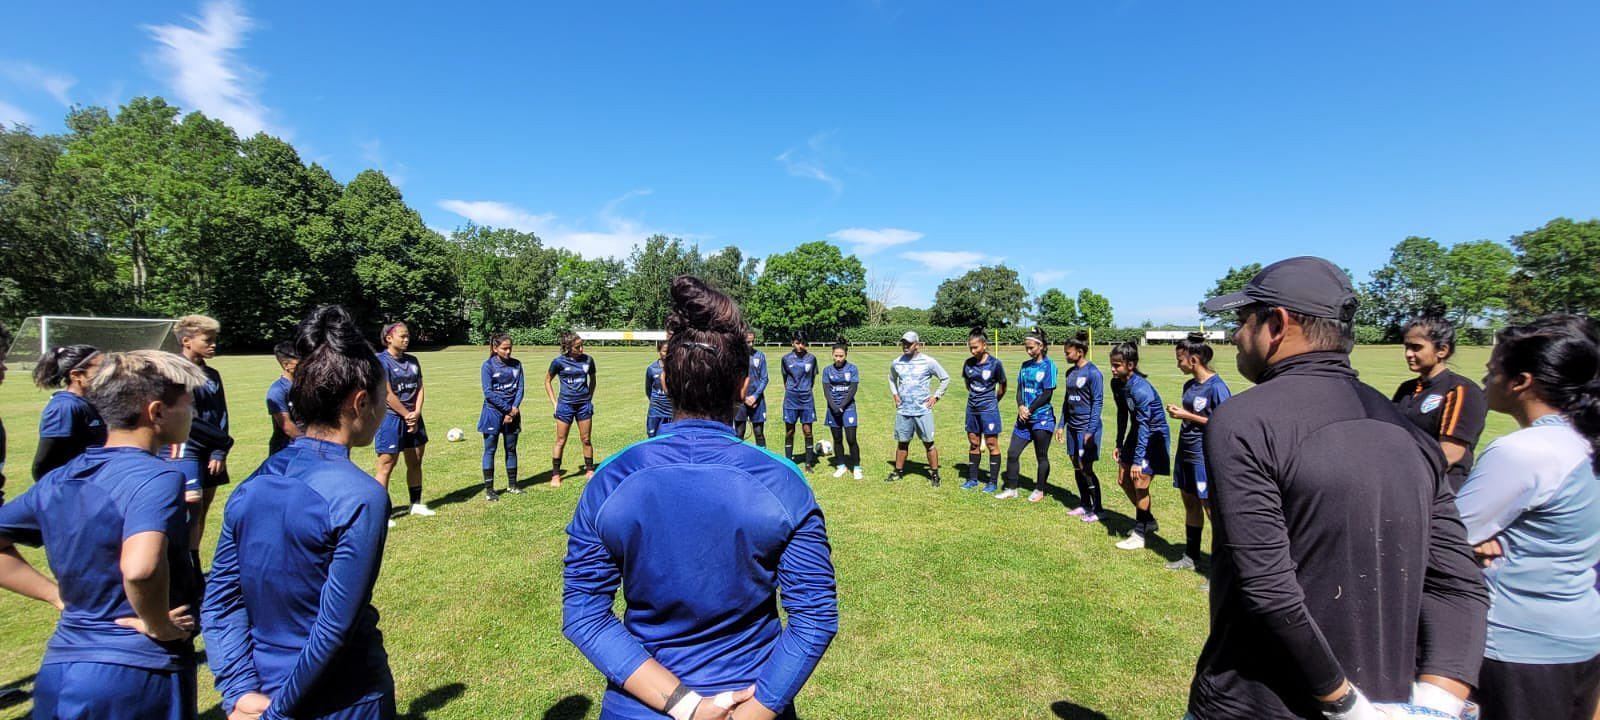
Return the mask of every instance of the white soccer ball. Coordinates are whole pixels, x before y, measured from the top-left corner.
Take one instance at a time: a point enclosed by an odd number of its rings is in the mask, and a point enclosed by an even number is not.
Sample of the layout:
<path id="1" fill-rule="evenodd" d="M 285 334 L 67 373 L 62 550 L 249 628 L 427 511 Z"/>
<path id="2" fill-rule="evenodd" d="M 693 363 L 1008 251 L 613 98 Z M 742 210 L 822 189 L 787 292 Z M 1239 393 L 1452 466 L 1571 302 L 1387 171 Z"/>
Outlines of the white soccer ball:
<path id="1" fill-rule="evenodd" d="M 446 437 L 449 442 L 459 442 L 463 440 L 465 436 L 464 431 L 459 428 L 451 428 L 447 433 Z"/>
<path id="2" fill-rule="evenodd" d="M 832 455 L 833 450 L 833 445 L 831 441 L 826 439 L 824 439 L 817 442 L 815 449 L 817 455 L 822 456 Z"/>

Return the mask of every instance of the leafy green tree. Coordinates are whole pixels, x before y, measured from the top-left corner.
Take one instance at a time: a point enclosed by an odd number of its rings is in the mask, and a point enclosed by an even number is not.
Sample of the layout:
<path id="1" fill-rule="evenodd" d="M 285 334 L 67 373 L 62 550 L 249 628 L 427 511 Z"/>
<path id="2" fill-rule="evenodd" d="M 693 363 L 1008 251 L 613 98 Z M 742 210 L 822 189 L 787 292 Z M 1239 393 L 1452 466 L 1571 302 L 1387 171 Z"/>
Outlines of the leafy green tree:
<path id="1" fill-rule="evenodd" d="M 1074 325 L 1079 321 L 1075 301 L 1060 290 L 1055 288 L 1047 290 L 1038 297 L 1035 303 L 1038 322 L 1042 325 L 1051 326 L 1067 326 Z"/>
<path id="2" fill-rule="evenodd" d="M 1110 300 L 1086 287 L 1079 292 L 1077 299 L 1078 313 L 1078 324 L 1088 328 L 1099 329 L 1113 328 L 1114 316 Z"/>
<path id="3" fill-rule="evenodd" d="M 460 325 L 459 287 L 452 269 L 450 248 L 439 234 L 427 228 L 417 212 L 405 204 L 400 193 L 383 173 L 368 169 L 357 175 L 345 188 L 343 196 L 330 208 L 339 228 L 354 249 L 354 279 L 359 289 L 358 299 L 369 320 L 408 320 L 423 339 L 445 339 Z"/>
<path id="4" fill-rule="evenodd" d="M 737 246 L 727 246 L 720 251 L 705 258 L 702 264 L 702 278 L 727 294 L 737 303 L 742 306 L 752 295 L 759 265 L 759 259 L 755 257 L 745 257 Z"/>
<path id="5" fill-rule="evenodd" d="M 14 321 L 26 316 L 48 313 L 67 314 L 93 314 L 105 312 L 113 305 L 115 269 L 108 251 L 95 235 L 81 231 L 73 221 L 76 200 L 72 183 L 57 167 L 64 149 L 64 138 L 53 136 L 35 136 L 24 128 L 7 129 L 0 125 L 0 320 Z"/>
<path id="6" fill-rule="evenodd" d="M 788 253 L 775 254 L 768 258 L 764 271 L 756 281 L 750 301 L 745 308 L 747 321 L 771 335 L 801 331 L 816 339 L 830 338 L 845 328 L 859 326 L 866 317 L 865 268 L 855 255 L 846 256 L 834 245 L 820 240 L 803 244 Z"/>
<path id="7" fill-rule="evenodd" d="M 887 309 L 885 313 L 885 324 L 893 326 L 924 325 L 931 325 L 931 310 L 902 306 L 895 306 Z"/>
<path id="8" fill-rule="evenodd" d="M 979 267 L 941 283 L 936 292 L 931 317 L 934 324 L 943 326 L 1000 328 L 1014 325 L 1019 321 L 1027 303 L 1027 292 L 1015 271 L 1003 264 Z"/>
<path id="9" fill-rule="evenodd" d="M 1515 257 L 1509 248 L 1502 244 L 1487 240 L 1456 244 L 1448 250 L 1445 262 L 1447 281 L 1442 293 L 1447 314 L 1459 324 L 1469 324 L 1475 319 L 1496 317 L 1508 307 Z"/>
<path id="10" fill-rule="evenodd" d="M 556 329 L 601 328 L 616 325 L 626 319 L 625 306 L 618 302 L 621 279 L 627 269 L 623 261 L 611 258 L 585 259 L 571 251 L 560 250 L 555 276 L 554 305 L 550 326 Z"/>
<path id="11" fill-rule="evenodd" d="M 561 257 L 557 251 L 545 248 L 536 235 L 505 228 L 490 228 L 469 224 L 452 233 L 451 242 L 454 247 L 454 273 L 459 279 L 470 339 L 474 342 L 485 342 L 491 333 L 509 329 L 542 327 L 548 322 L 553 309 L 552 298 Z"/>
<path id="12" fill-rule="evenodd" d="M 1443 312 L 1446 304 L 1444 288 L 1448 281 L 1447 250 L 1431 239 L 1412 236 L 1405 239 L 1393 248 L 1388 263 L 1372 273 L 1370 281 L 1364 285 L 1366 299 L 1375 303 L 1363 316 L 1392 332 L 1409 319 L 1419 315 Z"/>
<path id="13" fill-rule="evenodd" d="M 657 329 L 665 327 L 665 319 L 671 304 L 670 293 L 672 279 L 683 274 L 699 274 L 703 266 L 697 247 L 680 239 L 655 234 L 647 239 L 643 246 L 636 246 L 629 259 L 629 270 L 622 282 L 622 295 L 630 306 L 629 315 L 631 324 L 635 327 Z"/>
<path id="14" fill-rule="evenodd" d="M 1578 222 L 1565 218 L 1558 218 L 1537 229 L 1513 237 L 1511 243 L 1517 252 L 1515 281 L 1512 286 L 1511 303 L 1515 313 L 1521 316 L 1531 316 L 1557 311 L 1592 315 L 1600 313 L 1600 219 Z"/>
<path id="15" fill-rule="evenodd" d="M 1213 286 L 1206 294 L 1205 299 L 1216 297 L 1240 291 L 1264 267 L 1259 263 L 1251 263 L 1236 268 L 1231 266 L 1225 274 L 1215 282 Z M 1203 308 L 1204 300 L 1199 303 L 1199 311 L 1203 319 L 1210 323 L 1217 323 L 1230 322 L 1234 320 L 1231 312 L 1220 314 L 1206 313 Z"/>

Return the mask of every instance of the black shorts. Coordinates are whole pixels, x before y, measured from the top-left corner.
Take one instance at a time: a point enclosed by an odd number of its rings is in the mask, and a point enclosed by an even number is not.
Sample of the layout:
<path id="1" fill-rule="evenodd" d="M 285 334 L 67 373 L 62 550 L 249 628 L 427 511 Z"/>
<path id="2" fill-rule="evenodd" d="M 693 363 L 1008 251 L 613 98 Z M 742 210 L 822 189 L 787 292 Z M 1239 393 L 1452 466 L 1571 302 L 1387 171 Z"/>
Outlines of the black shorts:
<path id="1" fill-rule="evenodd" d="M 1496 720 L 1502 718 L 1536 718 L 1540 720 L 1591 720 L 1600 694 L 1600 656 L 1583 662 L 1566 664 L 1540 665 L 1502 662 L 1485 658 L 1481 667 L 1478 687 L 1473 698 L 1480 706 L 1483 720 Z"/>

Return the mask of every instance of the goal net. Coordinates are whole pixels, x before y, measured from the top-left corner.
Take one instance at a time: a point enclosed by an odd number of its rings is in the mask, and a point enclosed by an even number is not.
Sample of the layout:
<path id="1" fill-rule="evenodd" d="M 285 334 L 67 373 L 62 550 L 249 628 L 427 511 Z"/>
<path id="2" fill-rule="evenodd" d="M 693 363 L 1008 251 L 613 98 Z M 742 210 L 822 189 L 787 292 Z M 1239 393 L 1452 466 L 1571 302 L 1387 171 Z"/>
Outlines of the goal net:
<path id="1" fill-rule="evenodd" d="M 8 362 L 17 365 L 31 365 L 44 353 L 57 347 L 76 344 L 90 344 L 103 351 L 123 351 L 141 349 L 160 349 L 177 353 L 179 344 L 172 333 L 173 319 L 137 318 L 48 316 L 27 317 L 17 329 L 8 352 Z"/>

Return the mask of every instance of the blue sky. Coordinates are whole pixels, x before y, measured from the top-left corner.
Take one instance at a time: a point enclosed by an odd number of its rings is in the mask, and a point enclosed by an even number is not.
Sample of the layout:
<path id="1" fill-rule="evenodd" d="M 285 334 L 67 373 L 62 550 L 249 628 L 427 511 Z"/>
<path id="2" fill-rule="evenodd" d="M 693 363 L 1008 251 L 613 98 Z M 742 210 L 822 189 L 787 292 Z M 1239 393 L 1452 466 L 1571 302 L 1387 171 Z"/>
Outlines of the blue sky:
<path id="1" fill-rule="evenodd" d="M 1020 4 L 904 2 L 756 3 L 368 3 L 187 1 L 12 4 L 0 26 L 0 120 L 58 132 L 69 104 L 116 105 L 135 95 L 155 94 L 228 121 L 237 129 L 280 134 L 345 181 L 367 166 L 388 172 L 432 227 L 447 230 L 467 220 L 537 231 L 549 242 L 593 255 L 619 252 L 654 231 L 695 239 L 707 250 L 733 244 L 760 255 L 827 238 L 862 256 L 874 277 L 893 278 L 900 304 L 927 305 L 939 280 L 981 263 L 1005 261 L 1040 290 L 1091 287 L 1112 299 L 1119 322 L 1194 320 L 1194 304 L 1228 266 L 1307 253 L 1327 256 L 1364 278 L 1406 234 L 1448 242 L 1506 238 L 1557 216 L 1594 217 L 1600 197 L 1599 6 L 1593 3 L 1231 3 L 1059 2 Z"/>

